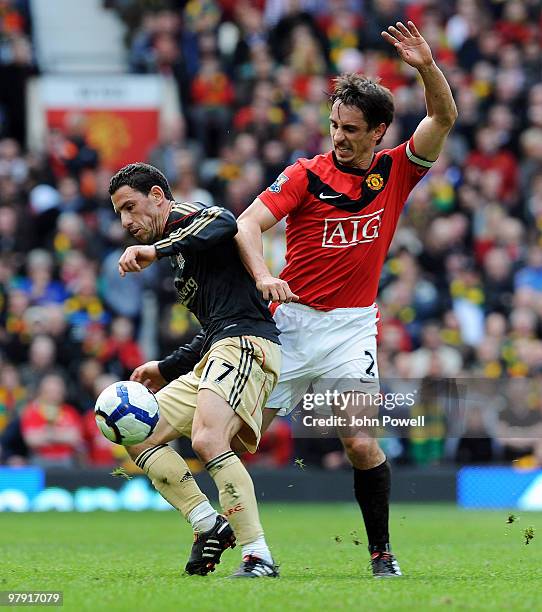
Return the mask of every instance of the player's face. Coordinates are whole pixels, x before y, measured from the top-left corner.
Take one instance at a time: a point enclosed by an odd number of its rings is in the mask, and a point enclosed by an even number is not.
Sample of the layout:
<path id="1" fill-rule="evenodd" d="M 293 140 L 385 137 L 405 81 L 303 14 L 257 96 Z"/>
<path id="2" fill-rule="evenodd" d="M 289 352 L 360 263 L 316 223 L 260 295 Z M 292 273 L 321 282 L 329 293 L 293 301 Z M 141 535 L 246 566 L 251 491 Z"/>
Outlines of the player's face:
<path id="1" fill-rule="evenodd" d="M 330 131 L 334 152 L 339 162 L 347 166 L 356 167 L 361 167 L 371 161 L 375 144 L 385 131 L 385 125 L 381 124 L 376 128 L 368 129 L 368 125 L 361 110 L 357 107 L 344 105 L 341 101 L 337 100 L 333 105 L 330 116 Z"/>
<path id="2" fill-rule="evenodd" d="M 122 226 L 141 243 L 151 244 L 160 239 L 162 228 L 162 218 L 160 202 L 163 192 L 158 188 L 153 187 L 148 195 L 123 184 L 111 197 L 115 210 L 120 216 Z"/>

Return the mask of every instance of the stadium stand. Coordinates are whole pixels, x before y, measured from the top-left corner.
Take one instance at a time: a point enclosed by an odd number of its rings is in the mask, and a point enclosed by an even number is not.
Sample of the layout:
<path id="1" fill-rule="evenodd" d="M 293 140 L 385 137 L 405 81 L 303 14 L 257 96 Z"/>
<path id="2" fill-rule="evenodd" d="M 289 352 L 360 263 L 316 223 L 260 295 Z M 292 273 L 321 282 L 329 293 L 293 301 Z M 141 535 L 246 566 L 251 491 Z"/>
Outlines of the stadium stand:
<path id="1" fill-rule="evenodd" d="M 390 435 L 385 452 L 397 462 L 419 465 L 524 459 L 534 464 L 542 464 L 542 447 L 526 437 L 516 448 L 502 442 L 514 427 L 533 427 L 542 422 L 542 51 L 540 3 L 531 1 L 335 0 L 322 1 L 232 0 L 105 0 L 93 10 L 117 22 L 110 35 L 124 30 L 129 70 L 137 74 L 160 74 L 175 83 L 182 112 L 164 124 L 147 160 L 164 170 L 177 198 L 223 204 L 238 216 L 288 163 L 329 149 L 327 92 L 334 74 L 352 70 L 379 77 L 395 93 L 396 117 L 381 146 L 387 149 L 408 138 L 424 113 L 423 93 L 413 74 L 379 38 L 383 27 L 402 18 L 412 19 L 426 37 L 453 90 L 460 114 L 443 155 L 411 195 L 385 266 L 379 299 L 381 313 L 380 370 L 385 378 L 422 378 L 427 385 L 451 377 L 503 383 L 503 392 L 488 406 L 486 389 L 479 389 L 482 399 L 461 423 L 453 423 L 437 405 L 433 427 L 398 438 Z M 37 38 L 40 1 L 2 0 L 0 12 L 0 461 L 11 465 L 25 463 L 99 465 L 123 461 L 114 450 L 97 450 L 88 423 L 96 394 L 111 378 L 125 378 L 139 361 L 166 353 L 194 335 L 198 325 L 177 303 L 167 282 L 167 265 L 161 280 L 145 275 L 123 280 L 121 301 L 114 267 L 125 239 L 106 194 L 109 169 L 88 140 L 84 125 L 75 121 L 63 131 L 49 131 L 41 150 L 27 149 L 25 84 L 31 75 L 58 69 Z M 300 452 L 330 470 L 346 466 L 341 451 L 327 440 L 318 454 L 306 440 L 299 443 L 277 422 L 273 443 L 265 444 L 254 461 L 282 465 Z M 36 437 L 27 433 L 40 401 L 51 406 L 51 423 L 66 413 L 73 423 L 73 439 L 64 449 L 36 449 Z M 266 253 L 277 272 L 284 252 L 283 227 L 266 238 Z M 147 290 L 156 296 L 154 320 L 141 316 Z M 504 378 L 523 380 L 521 388 L 507 389 Z M 117 70 L 122 64 L 122 52 L 114 60 Z M 100 55 L 95 70 L 104 69 Z"/>

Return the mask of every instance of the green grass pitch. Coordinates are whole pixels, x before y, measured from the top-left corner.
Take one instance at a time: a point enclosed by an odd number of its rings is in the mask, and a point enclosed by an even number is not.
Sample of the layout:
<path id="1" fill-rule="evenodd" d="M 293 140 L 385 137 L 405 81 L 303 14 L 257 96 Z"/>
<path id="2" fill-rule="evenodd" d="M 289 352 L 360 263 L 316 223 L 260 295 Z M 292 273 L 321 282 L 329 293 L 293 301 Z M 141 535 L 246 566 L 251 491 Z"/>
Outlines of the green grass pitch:
<path id="1" fill-rule="evenodd" d="M 63 590 L 65 611 L 229 611 L 362 610 L 536 610 L 542 608 L 542 513 L 516 512 L 520 519 L 507 525 L 507 511 L 464 511 L 449 505 L 392 505 L 392 540 L 405 576 L 400 579 L 374 580 L 369 573 L 366 539 L 354 504 L 261 504 L 261 514 L 267 537 L 281 569 L 282 578 L 239 581 L 226 579 L 240 561 L 240 547 L 225 553 L 215 573 L 203 578 L 180 575 L 191 544 L 191 530 L 175 512 L 60 514 L 0 514 L 0 590 Z M 525 546 L 522 531 L 533 525 L 535 538 Z"/>

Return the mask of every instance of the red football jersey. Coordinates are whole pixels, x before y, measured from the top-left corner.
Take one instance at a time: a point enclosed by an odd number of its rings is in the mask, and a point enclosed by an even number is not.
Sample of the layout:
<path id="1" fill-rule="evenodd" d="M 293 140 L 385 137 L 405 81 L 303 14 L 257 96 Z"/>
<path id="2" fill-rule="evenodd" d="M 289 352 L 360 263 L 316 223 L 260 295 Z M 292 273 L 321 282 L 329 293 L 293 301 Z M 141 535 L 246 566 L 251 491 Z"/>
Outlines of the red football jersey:
<path id="1" fill-rule="evenodd" d="M 286 239 L 286 265 L 280 275 L 300 298 L 300 302 L 320 310 L 371 306 L 376 299 L 381 271 L 404 204 L 412 189 L 428 170 L 433 163 L 416 156 L 411 139 L 395 148 L 376 152 L 369 168 L 365 171 L 340 165 L 332 152 L 309 159 L 300 159 L 284 171 L 259 197 L 278 220 L 287 216 Z"/>

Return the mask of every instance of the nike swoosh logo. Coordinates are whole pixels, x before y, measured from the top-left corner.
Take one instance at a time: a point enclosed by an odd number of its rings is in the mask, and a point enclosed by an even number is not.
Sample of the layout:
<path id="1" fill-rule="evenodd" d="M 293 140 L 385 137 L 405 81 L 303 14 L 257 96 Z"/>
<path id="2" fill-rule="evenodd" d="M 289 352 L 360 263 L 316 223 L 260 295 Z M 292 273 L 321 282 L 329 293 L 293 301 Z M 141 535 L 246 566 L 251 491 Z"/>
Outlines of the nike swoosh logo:
<path id="1" fill-rule="evenodd" d="M 332 195 L 327 195 L 323 193 L 320 193 L 319 198 L 322 199 L 332 199 L 341 197 L 344 194 Z"/>

